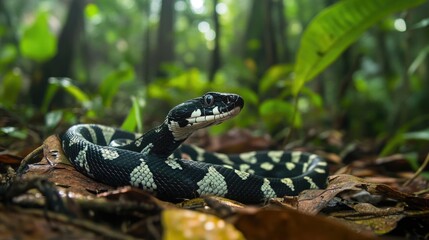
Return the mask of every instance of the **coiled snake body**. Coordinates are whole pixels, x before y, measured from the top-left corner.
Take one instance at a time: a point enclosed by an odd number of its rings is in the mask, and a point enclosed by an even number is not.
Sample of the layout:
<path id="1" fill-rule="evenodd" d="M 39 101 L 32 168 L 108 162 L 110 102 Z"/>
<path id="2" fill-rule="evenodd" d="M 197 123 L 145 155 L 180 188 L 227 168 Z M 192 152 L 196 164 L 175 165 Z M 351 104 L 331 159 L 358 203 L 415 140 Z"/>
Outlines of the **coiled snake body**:
<path id="1" fill-rule="evenodd" d="M 101 182 L 114 186 L 132 185 L 154 193 L 158 197 L 165 200 L 178 201 L 206 195 L 213 195 L 220 196 L 246 203 L 259 203 L 274 197 L 281 197 L 285 195 L 295 195 L 306 189 L 324 187 L 327 175 L 327 163 L 317 155 L 295 151 L 290 152 L 280 151 L 251 152 L 234 155 L 207 152 L 202 149 L 189 145 L 181 145 L 195 130 L 218 124 L 238 114 L 244 106 L 244 101 L 239 95 L 233 94 L 209 92 L 201 97 L 189 100 L 173 108 L 168 114 L 164 122 L 159 126 L 141 135 L 101 125 L 81 124 L 73 126 L 61 137 L 64 152 L 78 171 Z M 181 159 L 182 154 L 187 154 L 192 160 Z"/>

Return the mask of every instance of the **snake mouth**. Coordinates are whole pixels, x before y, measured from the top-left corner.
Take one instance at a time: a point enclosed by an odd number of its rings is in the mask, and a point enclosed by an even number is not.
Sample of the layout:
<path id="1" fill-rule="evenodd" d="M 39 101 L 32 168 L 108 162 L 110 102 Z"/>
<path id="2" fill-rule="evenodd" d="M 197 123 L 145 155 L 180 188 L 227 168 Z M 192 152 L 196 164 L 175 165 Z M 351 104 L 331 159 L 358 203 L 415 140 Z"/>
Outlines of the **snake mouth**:
<path id="1" fill-rule="evenodd" d="M 217 110 L 218 109 L 213 109 L 213 114 L 209 115 L 197 116 L 190 116 L 192 117 L 186 119 L 188 122 L 188 124 L 208 123 L 211 125 L 215 124 L 219 124 L 228 119 L 232 118 L 240 113 L 241 109 L 241 107 L 236 107 L 231 110 L 227 112 L 222 113 Z"/>
<path id="2" fill-rule="evenodd" d="M 182 141 L 191 135 L 196 130 L 219 124 L 237 115 L 241 111 L 241 107 L 238 106 L 227 112 L 222 113 L 214 111 L 216 114 L 200 116 L 195 116 L 195 115 L 185 119 L 185 121 L 179 122 L 172 120 L 168 121 L 168 127 L 174 137 L 175 141 Z"/>

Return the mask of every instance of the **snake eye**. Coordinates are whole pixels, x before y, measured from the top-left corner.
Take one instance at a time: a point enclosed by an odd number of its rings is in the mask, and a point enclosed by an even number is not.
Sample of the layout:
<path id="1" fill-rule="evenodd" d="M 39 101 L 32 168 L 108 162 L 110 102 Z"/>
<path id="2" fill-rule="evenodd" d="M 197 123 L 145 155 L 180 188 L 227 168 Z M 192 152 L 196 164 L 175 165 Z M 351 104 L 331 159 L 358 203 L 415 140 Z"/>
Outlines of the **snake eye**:
<path id="1" fill-rule="evenodd" d="M 210 94 L 208 94 L 204 96 L 204 104 L 207 106 L 211 106 L 214 102 L 214 97 Z"/>

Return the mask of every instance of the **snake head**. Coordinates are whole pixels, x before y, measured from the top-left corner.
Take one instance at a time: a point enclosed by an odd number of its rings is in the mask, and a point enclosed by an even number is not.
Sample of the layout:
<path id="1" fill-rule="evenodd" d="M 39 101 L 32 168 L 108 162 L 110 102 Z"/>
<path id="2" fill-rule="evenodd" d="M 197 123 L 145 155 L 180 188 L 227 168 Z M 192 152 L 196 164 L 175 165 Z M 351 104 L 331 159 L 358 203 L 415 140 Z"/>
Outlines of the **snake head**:
<path id="1" fill-rule="evenodd" d="M 218 124 L 237 115 L 240 112 L 244 105 L 244 101 L 242 97 L 236 94 L 212 92 L 209 92 L 200 97 L 189 100 L 176 106 L 168 113 L 166 121 L 167 121 L 169 130 L 173 133 L 175 140 L 182 140 L 187 138 L 193 132 L 199 129 Z"/>

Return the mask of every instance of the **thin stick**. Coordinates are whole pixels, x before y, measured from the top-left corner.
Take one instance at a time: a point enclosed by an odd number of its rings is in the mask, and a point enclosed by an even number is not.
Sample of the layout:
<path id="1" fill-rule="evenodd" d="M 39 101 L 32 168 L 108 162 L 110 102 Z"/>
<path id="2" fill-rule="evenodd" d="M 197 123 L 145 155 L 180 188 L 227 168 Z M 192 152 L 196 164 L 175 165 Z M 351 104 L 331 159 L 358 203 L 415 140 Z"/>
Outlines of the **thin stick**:
<path id="1" fill-rule="evenodd" d="M 30 153 L 22 160 L 20 165 L 17 171 L 18 176 L 22 175 L 25 168 L 32 159 L 33 159 L 41 153 L 43 152 L 43 146 L 45 145 L 41 145 L 35 149 Z"/>
<path id="2" fill-rule="evenodd" d="M 429 163 L 429 153 L 426 157 L 425 161 L 423 163 L 420 167 L 414 174 L 410 179 L 409 179 L 402 185 L 403 187 L 408 185 L 418 177 L 423 171 Z"/>
<path id="3" fill-rule="evenodd" d="M 74 218 L 68 217 L 68 216 L 52 212 L 36 209 L 24 209 L 15 207 L 12 209 L 19 213 L 30 214 L 34 216 L 45 217 L 49 220 L 53 220 L 67 224 L 71 224 L 79 228 L 82 228 L 99 235 L 105 237 L 109 239 L 121 239 L 128 240 L 139 239 L 132 236 L 118 231 L 111 228 L 111 227 L 100 224 L 95 223 L 84 219 Z"/>
<path id="4" fill-rule="evenodd" d="M 427 193 L 429 193 L 429 188 L 427 189 L 426 189 L 413 193 L 418 196 L 423 195 Z"/>

